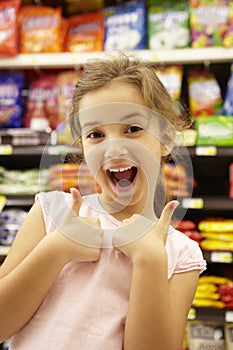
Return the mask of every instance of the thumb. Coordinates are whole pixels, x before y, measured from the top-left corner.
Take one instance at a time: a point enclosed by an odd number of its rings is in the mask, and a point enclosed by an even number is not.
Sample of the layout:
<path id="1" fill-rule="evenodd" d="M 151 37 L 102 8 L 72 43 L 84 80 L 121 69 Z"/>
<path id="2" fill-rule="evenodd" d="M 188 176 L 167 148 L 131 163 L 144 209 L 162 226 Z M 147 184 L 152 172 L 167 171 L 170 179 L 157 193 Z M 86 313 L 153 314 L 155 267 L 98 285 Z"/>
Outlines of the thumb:
<path id="1" fill-rule="evenodd" d="M 72 202 L 71 209 L 74 214 L 75 215 L 79 215 L 79 211 L 82 204 L 82 197 L 79 191 L 75 188 L 70 188 L 70 192 L 72 196 Z"/>
<path id="2" fill-rule="evenodd" d="M 168 228 L 169 225 L 173 214 L 175 210 L 179 204 L 179 202 L 175 200 L 174 200 L 167 203 L 162 212 L 159 221 L 160 225 L 164 226 L 164 227 Z"/>

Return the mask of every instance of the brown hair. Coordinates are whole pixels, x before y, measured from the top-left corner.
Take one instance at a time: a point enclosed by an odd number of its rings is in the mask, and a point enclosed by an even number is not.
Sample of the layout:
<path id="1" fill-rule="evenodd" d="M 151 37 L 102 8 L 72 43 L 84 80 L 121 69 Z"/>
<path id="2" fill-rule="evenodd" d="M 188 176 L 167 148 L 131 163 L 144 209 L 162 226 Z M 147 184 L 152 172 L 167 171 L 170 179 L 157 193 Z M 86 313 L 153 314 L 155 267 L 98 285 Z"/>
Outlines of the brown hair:
<path id="1" fill-rule="evenodd" d="M 157 112 L 169 120 L 177 130 L 181 130 L 189 126 L 190 126 L 190 120 L 184 110 L 180 105 L 174 103 L 166 89 L 155 73 L 154 65 L 153 63 L 120 53 L 117 57 L 113 57 L 108 59 L 98 59 L 86 64 L 84 68 L 84 73 L 82 77 L 76 84 L 72 101 L 70 117 L 70 123 L 72 134 L 75 135 L 76 131 L 75 125 L 77 125 L 78 120 L 76 120 L 78 114 L 80 101 L 83 97 L 83 96 L 91 91 L 105 86 L 112 82 L 119 82 L 131 84 L 138 88 L 142 95 L 147 107 Z"/>

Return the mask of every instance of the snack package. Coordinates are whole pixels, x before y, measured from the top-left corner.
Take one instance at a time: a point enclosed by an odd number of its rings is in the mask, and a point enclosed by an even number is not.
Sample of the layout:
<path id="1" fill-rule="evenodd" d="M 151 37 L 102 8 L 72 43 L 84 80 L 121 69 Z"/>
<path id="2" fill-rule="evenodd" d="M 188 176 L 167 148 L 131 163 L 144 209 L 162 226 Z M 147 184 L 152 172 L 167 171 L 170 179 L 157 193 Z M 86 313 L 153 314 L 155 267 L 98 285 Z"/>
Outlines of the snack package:
<path id="1" fill-rule="evenodd" d="M 231 66 L 231 72 L 230 76 L 228 80 L 226 92 L 225 97 L 223 104 L 223 114 L 225 115 L 232 116 L 233 114 L 233 63 Z"/>
<path id="2" fill-rule="evenodd" d="M 58 100 L 58 107 L 59 123 L 66 121 L 69 115 L 70 111 L 70 105 L 72 98 L 75 86 L 79 79 L 81 78 L 82 74 L 81 70 L 79 71 L 65 71 L 58 74 L 57 78 Z"/>
<path id="3" fill-rule="evenodd" d="M 198 225 L 198 229 L 201 231 L 208 232 L 220 232 L 222 233 L 231 232 L 229 233 L 233 232 L 233 219 L 217 218 L 208 218 L 200 221 Z"/>
<path id="4" fill-rule="evenodd" d="M 226 0 L 217 0 L 213 1 L 209 0 L 189 0 L 190 10 L 190 17 L 191 39 L 191 46 L 194 48 L 205 47 L 218 46 L 222 46 L 224 38 L 229 22 L 230 10 L 229 3 L 232 1 Z"/>
<path id="5" fill-rule="evenodd" d="M 168 196 L 175 197 L 188 197 L 191 195 L 192 187 L 192 180 L 188 175 L 185 166 L 182 164 L 175 164 L 172 162 L 170 163 L 168 162 L 163 165 L 163 172 L 167 188 L 167 190 Z"/>
<path id="6" fill-rule="evenodd" d="M 233 323 L 225 323 L 224 330 L 225 334 L 226 350 L 233 350 Z"/>
<path id="7" fill-rule="evenodd" d="M 104 10 L 105 26 L 105 30 L 104 49 L 107 50 L 131 50 L 144 49 L 146 46 L 146 9 L 145 4 L 143 0 L 135 1 L 128 2 L 113 6 L 107 7 Z"/>
<path id="8" fill-rule="evenodd" d="M 181 0 L 173 2 L 156 1 L 154 5 L 150 5 L 148 9 L 148 43 L 149 49 L 153 50 L 162 48 L 167 49 L 181 48 L 188 47 L 190 42 L 189 19 L 189 15 L 188 2 Z M 151 0 L 149 3 L 153 3 Z"/>
<path id="9" fill-rule="evenodd" d="M 78 71 L 65 71 L 58 74 L 57 78 L 58 100 L 58 117 L 56 129 L 57 139 L 57 144 L 70 144 L 70 140 L 72 139 L 69 123 L 66 122 L 69 116 L 70 112 L 72 96 L 74 91 L 75 85 L 82 75 L 82 70 Z"/>
<path id="10" fill-rule="evenodd" d="M 215 77 L 212 72 L 205 70 L 194 70 L 196 69 L 188 71 L 188 83 L 189 101 L 190 109 L 192 116 L 211 115 L 217 115 L 221 112 L 222 102 L 221 91 L 218 83 Z"/>
<path id="11" fill-rule="evenodd" d="M 22 90 L 24 79 L 23 73 L 19 72 L 2 72 L 0 75 L 0 128 L 13 128 L 22 127 L 23 123 L 22 122 Z"/>
<path id="12" fill-rule="evenodd" d="M 68 25 L 67 33 L 65 41 L 65 51 L 72 52 L 86 52 L 101 51 L 103 50 L 104 32 L 104 20 L 103 11 L 92 13 L 87 13 L 75 16 L 71 16 L 67 21 L 67 27 Z"/>
<path id="13" fill-rule="evenodd" d="M 0 55 L 13 56 L 17 55 L 19 51 L 18 44 L 18 26 L 17 21 L 18 13 L 21 2 L 21 0 L 9 0 L 5 1 L 0 1 Z"/>
<path id="14" fill-rule="evenodd" d="M 175 100 L 179 100 L 181 94 L 182 78 L 183 73 L 182 66 L 180 65 L 167 65 L 165 66 L 156 66 L 155 68 L 155 72 L 169 93 L 172 99 Z"/>
<path id="15" fill-rule="evenodd" d="M 226 47 L 233 47 L 233 2 L 231 1 L 229 1 L 229 20 L 226 32 L 225 33 L 223 41 L 223 46 Z"/>
<path id="16" fill-rule="evenodd" d="M 57 75 L 53 74 L 48 74 L 37 79 L 32 82 L 29 88 L 29 93 L 27 101 L 25 119 L 25 123 L 26 127 L 30 127 L 36 130 L 44 131 L 48 127 L 54 129 L 57 127 L 58 121 L 58 96 L 57 79 Z"/>
<path id="17" fill-rule="evenodd" d="M 232 162 L 229 166 L 229 196 L 232 200 L 233 198 L 233 164 Z"/>
<path id="18" fill-rule="evenodd" d="M 60 52 L 63 50 L 63 46 L 64 34 L 62 29 L 62 25 L 61 8 L 55 8 L 44 6 L 26 6 L 21 8 L 19 15 L 20 41 L 20 51 L 23 53 L 38 53 L 47 52 L 51 53 L 56 52 Z"/>
<path id="19" fill-rule="evenodd" d="M 199 349 L 199 350 L 203 349 L 226 350 L 225 346 L 224 331 L 224 324 L 218 323 L 209 322 L 201 321 L 188 321 L 188 345 L 189 350 L 195 350 Z"/>
<path id="20" fill-rule="evenodd" d="M 197 134 L 196 145 L 201 146 L 233 146 L 233 117 L 227 116 L 204 116 L 200 117 L 195 117 L 195 126 Z"/>
<path id="21" fill-rule="evenodd" d="M 79 164 L 65 163 L 63 164 L 56 164 L 50 168 L 50 173 L 48 178 L 49 186 L 50 190 L 59 190 L 69 192 L 71 187 L 75 187 L 79 189 L 81 194 L 85 195 L 97 192 L 96 191 L 96 182 L 90 173 L 86 165 L 83 163 Z"/>

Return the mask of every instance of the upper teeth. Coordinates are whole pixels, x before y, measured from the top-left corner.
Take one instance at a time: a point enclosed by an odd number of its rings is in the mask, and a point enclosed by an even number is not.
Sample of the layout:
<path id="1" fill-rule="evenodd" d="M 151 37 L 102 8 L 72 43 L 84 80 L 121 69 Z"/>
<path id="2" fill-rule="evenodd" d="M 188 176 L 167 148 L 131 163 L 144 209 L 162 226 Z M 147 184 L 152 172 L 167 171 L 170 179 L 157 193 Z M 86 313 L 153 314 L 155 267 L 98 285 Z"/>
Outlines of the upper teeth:
<path id="1" fill-rule="evenodd" d="M 121 168 L 109 169 L 110 172 L 122 172 L 128 170 L 132 168 L 132 166 L 128 166 L 130 167 Z"/>

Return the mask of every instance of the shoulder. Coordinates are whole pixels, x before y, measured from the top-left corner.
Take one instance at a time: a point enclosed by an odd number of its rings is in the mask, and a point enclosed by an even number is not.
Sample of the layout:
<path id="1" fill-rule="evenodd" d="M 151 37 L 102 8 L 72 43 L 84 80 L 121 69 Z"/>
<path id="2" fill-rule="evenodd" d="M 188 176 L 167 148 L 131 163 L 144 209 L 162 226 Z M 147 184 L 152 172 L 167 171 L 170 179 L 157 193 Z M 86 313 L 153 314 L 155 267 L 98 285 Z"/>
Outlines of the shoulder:
<path id="1" fill-rule="evenodd" d="M 70 210 L 72 198 L 71 194 L 66 192 L 60 191 L 55 190 L 55 191 L 42 192 L 36 195 L 35 198 L 36 202 L 38 200 L 42 209 L 44 219 L 47 233 L 52 232 L 58 224 L 62 222 L 65 216 L 68 212 Z M 96 216 L 94 208 L 89 204 L 93 201 L 92 199 L 93 195 L 83 196 L 83 201 L 80 209 L 79 216 Z"/>
<path id="2" fill-rule="evenodd" d="M 206 268 L 206 262 L 203 257 L 203 255 L 198 243 L 188 237 L 183 233 L 177 230 L 170 225 L 167 239 L 166 248 L 168 256 L 168 265 L 169 279 L 173 273 L 180 273 L 192 270 L 198 270 L 202 273 Z"/>

